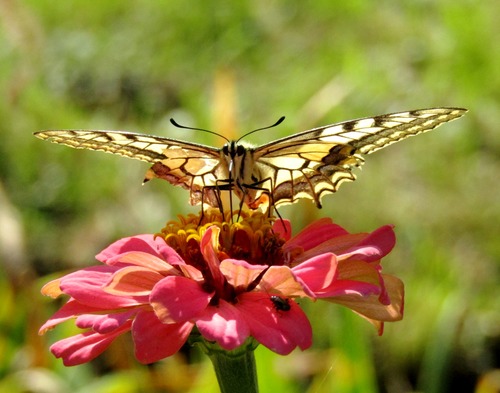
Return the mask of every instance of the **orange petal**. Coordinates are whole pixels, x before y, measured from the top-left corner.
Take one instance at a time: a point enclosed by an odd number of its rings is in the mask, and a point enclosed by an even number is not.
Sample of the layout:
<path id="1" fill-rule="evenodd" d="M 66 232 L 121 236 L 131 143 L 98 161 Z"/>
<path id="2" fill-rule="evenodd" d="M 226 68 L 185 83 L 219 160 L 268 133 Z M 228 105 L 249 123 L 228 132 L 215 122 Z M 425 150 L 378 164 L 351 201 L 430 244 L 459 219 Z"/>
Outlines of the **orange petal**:
<path id="1" fill-rule="evenodd" d="M 392 322 L 403 319 L 404 299 L 404 284 L 399 278 L 389 275 L 383 275 L 383 277 L 391 303 L 388 305 L 383 305 L 380 301 L 378 295 L 360 296 L 356 294 L 340 296 L 333 298 L 323 299 L 325 300 L 343 305 L 351 309 L 369 320 Z"/>
<path id="2" fill-rule="evenodd" d="M 56 298 L 62 294 L 63 293 L 60 288 L 60 283 L 61 279 L 58 279 L 51 281 L 46 284 L 42 287 L 41 292 L 43 295 L 53 297 L 51 298 Z"/>
<path id="3" fill-rule="evenodd" d="M 337 274 L 337 279 L 342 280 L 352 280 L 361 281 L 374 284 L 379 285 L 379 273 L 373 264 L 361 261 L 344 261 L 338 261 Z"/>
<path id="4" fill-rule="evenodd" d="M 267 266 L 257 265 L 252 265 L 241 261 L 235 260 L 227 259 L 222 261 L 220 265 L 220 270 L 227 280 L 229 284 L 236 288 L 247 288 L 258 276 L 263 271 L 267 268 Z"/>
<path id="5" fill-rule="evenodd" d="M 149 295 L 152 289 L 156 283 L 165 277 L 161 274 L 148 269 L 136 266 L 129 266 L 131 267 L 122 268 L 114 274 L 111 280 L 104 289 L 107 293 L 116 294 L 114 295 L 140 296 Z"/>
<path id="6" fill-rule="evenodd" d="M 137 251 L 133 251 L 131 252 L 125 253 L 114 263 L 119 262 L 132 264 L 132 265 L 144 267 L 154 271 L 161 272 L 170 275 L 177 275 L 178 271 L 171 265 L 163 260 L 149 253 Z"/>
<path id="7" fill-rule="evenodd" d="M 310 293 L 306 293 L 302 284 L 297 279 L 289 267 L 285 266 L 271 266 L 264 275 L 259 285 L 260 290 L 272 294 L 282 295 L 286 297 L 314 297 L 314 295 Z"/>

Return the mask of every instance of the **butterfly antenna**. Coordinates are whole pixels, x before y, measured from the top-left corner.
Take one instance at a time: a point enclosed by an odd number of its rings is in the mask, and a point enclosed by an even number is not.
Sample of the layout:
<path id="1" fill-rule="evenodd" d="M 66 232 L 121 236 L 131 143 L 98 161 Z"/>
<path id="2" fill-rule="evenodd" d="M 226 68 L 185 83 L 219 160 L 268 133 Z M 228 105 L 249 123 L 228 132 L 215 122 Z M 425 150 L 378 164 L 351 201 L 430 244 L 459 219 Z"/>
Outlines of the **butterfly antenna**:
<path id="1" fill-rule="evenodd" d="M 171 117 L 170 121 L 174 126 L 178 128 L 191 130 L 200 131 L 206 132 L 217 136 L 222 138 L 227 142 L 229 143 L 230 142 L 227 138 L 220 134 L 206 129 L 192 127 L 184 126 L 179 124 L 172 118 Z"/>
<path id="2" fill-rule="evenodd" d="M 282 116 L 279 120 L 272 125 L 257 129 L 249 132 L 245 134 L 236 141 L 237 144 L 240 140 L 241 140 L 249 135 L 254 133 L 258 131 L 269 129 L 277 126 L 282 123 L 285 119 L 285 116 Z"/>

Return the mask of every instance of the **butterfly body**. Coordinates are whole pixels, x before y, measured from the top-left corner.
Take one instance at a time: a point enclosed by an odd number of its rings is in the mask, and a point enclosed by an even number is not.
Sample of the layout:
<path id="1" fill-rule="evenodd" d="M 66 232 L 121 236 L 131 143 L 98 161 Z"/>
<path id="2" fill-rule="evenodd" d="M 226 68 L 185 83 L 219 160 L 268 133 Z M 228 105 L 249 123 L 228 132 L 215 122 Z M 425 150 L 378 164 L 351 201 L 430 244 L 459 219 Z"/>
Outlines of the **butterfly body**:
<path id="1" fill-rule="evenodd" d="M 183 149 L 170 149 L 165 151 L 164 158 L 154 163 L 152 167 L 146 172 L 145 182 L 155 178 L 164 179 L 175 185 L 179 185 L 190 190 L 190 202 L 193 206 L 202 202 L 217 208 L 220 204 L 220 191 L 231 190 L 248 206 L 253 206 L 263 190 L 258 184 L 263 177 L 262 168 L 255 162 L 253 149 L 246 144 L 230 141 L 224 145 L 222 149 L 214 152 L 214 158 L 197 157 L 194 166 L 192 161 L 189 170 L 190 175 L 186 177 L 186 164 L 194 159 L 193 156 L 189 157 Z M 195 184 L 191 180 L 196 178 L 201 180 L 202 184 Z M 215 153 L 219 154 L 216 160 Z M 213 149 L 206 146 L 207 149 Z"/>
<path id="2" fill-rule="evenodd" d="M 364 156 L 401 140 L 430 130 L 462 116 L 467 110 L 460 108 L 430 108 L 389 114 L 347 121 L 305 131 L 256 147 L 252 147 L 240 141 L 228 141 L 221 149 L 170 138 L 118 131 L 68 130 L 40 131 L 35 136 L 72 147 L 103 151 L 149 162 L 153 164 L 146 174 L 145 181 L 155 178 L 160 178 L 190 191 L 190 204 L 196 205 L 201 203 L 205 206 L 221 207 L 220 191 L 231 191 L 246 205 L 251 209 L 292 203 L 303 198 L 311 200 L 321 208 L 321 199 L 325 194 L 335 192 L 344 181 L 354 181 L 356 177 L 351 170 L 364 164 Z"/>
<path id="3" fill-rule="evenodd" d="M 262 203 L 267 202 L 272 195 L 270 177 L 266 167 L 262 165 L 255 157 L 255 148 L 248 144 L 236 141 L 230 141 L 224 145 L 221 151 L 222 156 L 228 166 L 229 177 L 227 181 L 231 184 L 231 188 L 241 201 L 249 207 L 255 209 Z"/>

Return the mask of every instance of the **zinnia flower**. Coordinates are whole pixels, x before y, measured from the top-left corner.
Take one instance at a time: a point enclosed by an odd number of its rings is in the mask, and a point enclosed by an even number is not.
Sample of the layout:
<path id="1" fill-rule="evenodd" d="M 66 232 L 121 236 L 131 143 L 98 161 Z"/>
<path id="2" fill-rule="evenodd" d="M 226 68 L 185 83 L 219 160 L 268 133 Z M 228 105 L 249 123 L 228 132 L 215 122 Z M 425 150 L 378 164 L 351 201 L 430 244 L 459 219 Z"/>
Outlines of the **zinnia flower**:
<path id="1" fill-rule="evenodd" d="M 292 238 L 290 222 L 283 220 L 274 221 L 261 213 L 242 213 L 242 221 L 235 223 L 228 223 L 217 210 L 205 212 L 201 223 L 199 217 L 192 215 L 170 223 L 157 235 L 142 235 L 122 239 L 112 244 L 95 257 L 104 264 L 83 269 L 46 284 L 41 293 L 54 297 L 64 294 L 71 296 L 66 304 L 41 327 L 40 334 L 69 319 L 76 318 L 76 325 L 86 332 L 57 342 L 50 347 L 54 355 L 63 359 L 65 365 L 77 365 L 91 360 L 103 352 L 117 336 L 131 330 L 137 359 L 143 363 L 150 363 L 175 354 L 189 338 L 195 336 L 229 351 L 245 345 L 254 346 L 257 342 L 284 356 L 297 347 L 307 349 L 312 343 L 312 330 L 308 319 L 295 300 L 300 298 L 321 299 L 347 306 L 373 323 L 382 334 L 384 321 L 395 321 L 402 318 L 403 300 L 403 283 L 395 277 L 381 273 L 380 259 L 392 250 L 396 239 L 391 226 L 384 226 L 369 234 L 351 234 L 328 219 L 319 220 Z"/>

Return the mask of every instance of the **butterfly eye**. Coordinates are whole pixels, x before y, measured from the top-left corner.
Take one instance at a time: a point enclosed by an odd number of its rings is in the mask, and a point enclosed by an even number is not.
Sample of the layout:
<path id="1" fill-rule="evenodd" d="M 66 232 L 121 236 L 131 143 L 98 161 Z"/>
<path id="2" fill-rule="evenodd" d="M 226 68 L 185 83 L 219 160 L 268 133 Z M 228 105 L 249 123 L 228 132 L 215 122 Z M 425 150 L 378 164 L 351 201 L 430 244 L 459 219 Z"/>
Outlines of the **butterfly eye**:
<path id="1" fill-rule="evenodd" d="M 237 145 L 236 148 L 236 155 L 238 156 L 242 156 L 244 155 L 246 151 L 245 147 L 241 145 Z"/>

